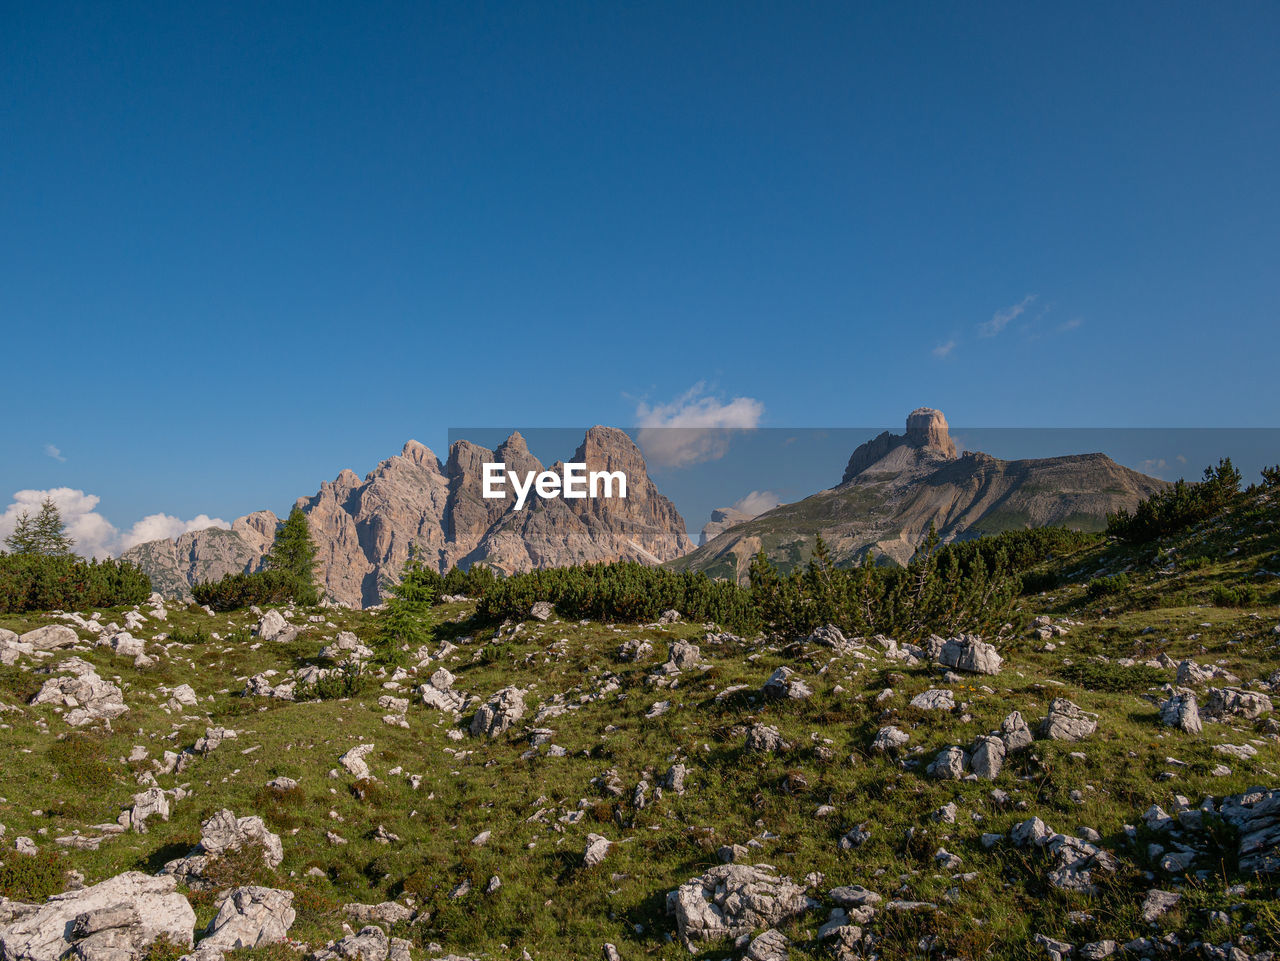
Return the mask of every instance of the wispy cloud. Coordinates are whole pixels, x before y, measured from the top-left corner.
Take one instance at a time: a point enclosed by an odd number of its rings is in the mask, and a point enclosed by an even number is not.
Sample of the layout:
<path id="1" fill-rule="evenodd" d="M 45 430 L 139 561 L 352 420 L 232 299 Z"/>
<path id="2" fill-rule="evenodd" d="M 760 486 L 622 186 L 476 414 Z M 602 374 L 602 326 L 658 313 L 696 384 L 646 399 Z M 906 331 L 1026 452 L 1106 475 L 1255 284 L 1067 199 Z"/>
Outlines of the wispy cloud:
<path id="1" fill-rule="evenodd" d="M 750 397 L 737 397 L 726 400 L 709 392 L 705 382 L 699 382 L 669 403 L 651 405 L 642 400 L 637 406 L 636 418 L 639 429 L 636 440 L 648 459 L 654 463 L 670 467 L 680 467 L 720 458 L 727 451 L 731 430 L 757 428 L 764 412 L 764 404 Z"/>
<path id="2" fill-rule="evenodd" d="M 1069 332 L 1078 328 L 1083 324 L 1083 318 L 1077 317 L 1068 320 L 1057 327 L 1057 331 L 1061 333 Z"/>
<path id="3" fill-rule="evenodd" d="M 52 444 L 45 444 L 44 451 L 47 456 L 59 462 L 65 463 L 67 459 L 63 455 L 59 447 Z"/>
<path id="4" fill-rule="evenodd" d="M 1025 312 L 1028 307 L 1036 300 L 1036 294 L 1029 294 L 1020 302 L 995 312 L 990 320 L 978 325 L 978 332 L 980 336 L 989 338 L 998 335 L 1014 320 Z"/>
<path id="5" fill-rule="evenodd" d="M 773 509 L 783 503 L 775 492 L 768 490 L 762 491 L 752 491 L 732 505 L 731 508 L 737 510 L 754 517 Z"/>
<path id="6" fill-rule="evenodd" d="M 226 529 L 231 526 L 224 520 L 203 514 L 187 520 L 160 513 L 149 515 L 136 522 L 126 531 L 121 531 L 96 510 L 101 497 L 76 489 L 63 487 L 44 490 L 22 490 L 15 493 L 11 502 L 0 517 L 0 540 L 11 534 L 23 512 L 36 515 L 47 496 L 57 505 L 68 534 L 75 541 L 73 550 L 82 556 L 100 559 L 117 555 L 130 547 L 152 540 L 175 537 L 183 533 L 215 527 Z"/>
<path id="7" fill-rule="evenodd" d="M 942 359 L 948 358 L 957 346 L 957 342 L 954 338 L 934 346 L 932 352 L 933 356 Z"/>

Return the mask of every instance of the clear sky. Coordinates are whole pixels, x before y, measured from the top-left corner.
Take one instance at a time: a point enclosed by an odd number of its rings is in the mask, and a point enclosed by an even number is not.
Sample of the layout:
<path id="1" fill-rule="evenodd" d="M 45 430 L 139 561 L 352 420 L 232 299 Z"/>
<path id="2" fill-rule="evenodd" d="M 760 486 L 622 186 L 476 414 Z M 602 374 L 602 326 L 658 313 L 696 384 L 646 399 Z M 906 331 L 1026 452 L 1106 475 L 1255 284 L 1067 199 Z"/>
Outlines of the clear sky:
<path id="1" fill-rule="evenodd" d="M 434 4 L 63 4 L 0 5 L 0 307 L 4 345 L 0 509 L 17 490 L 81 490 L 120 531 L 146 514 L 233 516 L 264 506 L 280 511 L 346 466 L 363 474 L 413 436 L 442 453 L 449 426 L 464 424 L 721 423 L 772 426 L 900 425 L 907 411 L 924 403 L 969 426 L 1276 426 L 1280 228 L 1280 7 L 1273 3 L 923 4 L 680 3 Z"/>

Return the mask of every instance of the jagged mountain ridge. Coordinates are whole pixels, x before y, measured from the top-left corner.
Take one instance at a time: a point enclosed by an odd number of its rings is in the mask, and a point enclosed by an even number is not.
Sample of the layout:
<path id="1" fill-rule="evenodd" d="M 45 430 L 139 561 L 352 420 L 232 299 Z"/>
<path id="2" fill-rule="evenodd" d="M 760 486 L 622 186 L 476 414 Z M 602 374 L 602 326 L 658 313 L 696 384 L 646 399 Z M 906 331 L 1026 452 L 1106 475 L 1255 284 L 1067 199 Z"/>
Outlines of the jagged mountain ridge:
<path id="1" fill-rule="evenodd" d="M 324 592 L 335 602 L 355 607 L 377 604 L 386 582 L 398 576 L 412 546 L 427 563 L 441 571 L 483 562 L 504 573 L 593 561 L 632 560 L 657 564 L 685 554 L 693 547 L 677 509 L 650 481 L 642 455 L 624 431 L 600 426 L 590 428 L 573 458 L 591 470 L 625 470 L 629 486 L 627 499 L 530 500 L 517 513 L 510 489 L 501 500 L 482 497 L 482 463 L 502 460 L 510 471 L 545 470 L 516 432 L 493 452 L 468 441 L 455 441 L 443 466 L 431 449 L 411 439 L 399 454 L 382 462 L 362 479 L 349 469 L 296 503 L 307 515 L 317 549 L 318 578 Z M 267 510 L 237 518 L 231 531 L 212 529 L 136 546 L 123 555 L 146 569 L 158 591 L 177 597 L 190 597 L 190 585 L 238 571 L 259 569 L 279 519 Z M 549 468 L 563 477 L 563 462 Z"/>
<path id="2" fill-rule="evenodd" d="M 1123 467 L 1102 453 L 1007 461 L 977 451 L 958 454 L 942 412 L 922 407 L 909 414 L 904 434 L 885 432 L 855 449 L 839 485 L 732 525 L 670 566 L 745 581 L 751 558 L 761 549 L 784 570 L 806 561 L 820 533 L 838 563 L 853 563 L 870 550 L 897 563 L 907 564 L 933 523 L 944 542 L 1019 528 L 1053 525 L 1102 530 L 1107 513 L 1130 508 L 1166 483 Z"/>

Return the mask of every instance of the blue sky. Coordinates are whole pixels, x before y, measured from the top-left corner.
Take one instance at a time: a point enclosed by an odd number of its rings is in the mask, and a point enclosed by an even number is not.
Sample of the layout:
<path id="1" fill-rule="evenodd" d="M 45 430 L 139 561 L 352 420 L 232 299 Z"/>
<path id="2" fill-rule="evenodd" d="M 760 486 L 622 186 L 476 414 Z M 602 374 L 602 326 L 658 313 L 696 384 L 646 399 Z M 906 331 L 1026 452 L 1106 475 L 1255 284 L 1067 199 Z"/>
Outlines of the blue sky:
<path id="1" fill-rule="evenodd" d="M 73 5 L 5 4 L 0 32 L 0 307 L 6 348 L 0 498 L 24 488 L 82 490 L 121 531 L 146 514 L 231 517 L 262 506 L 280 510 L 347 466 L 362 474 L 413 436 L 442 453 L 450 425 L 680 422 L 683 410 L 771 426 L 895 425 L 922 403 L 943 409 L 952 423 L 976 426 L 1276 426 L 1280 231 L 1280 8 L 1273 4 L 375 4 Z"/>

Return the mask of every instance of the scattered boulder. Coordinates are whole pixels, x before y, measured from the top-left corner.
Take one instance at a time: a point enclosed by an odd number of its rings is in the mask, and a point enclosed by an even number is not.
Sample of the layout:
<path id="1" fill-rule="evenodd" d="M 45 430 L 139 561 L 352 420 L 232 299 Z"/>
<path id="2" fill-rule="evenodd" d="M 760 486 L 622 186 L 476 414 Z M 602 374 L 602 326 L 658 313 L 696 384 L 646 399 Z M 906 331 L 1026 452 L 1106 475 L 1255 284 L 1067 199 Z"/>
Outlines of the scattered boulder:
<path id="1" fill-rule="evenodd" d="M 812 691 L 802 680 L 794 679 L 795 672 L 786 666 L 776 669 L 762 687 L 762 693 L 764 697 L 774 700 L 798 700 L 807 698 L 812 695 Z"/>
<path id="2" fill-rule="evenodd" d="M 620 646 L 618 652 L 618 659 L 627 662 L 638 662 L 650 656 L 653 651 L 653 646 L 649 641 L 642 639 L 632 639 L 623 642 Z"/>
<path id="3" fill-rule="evenodd" d="M 500 690 L 487 702 L 480 707 L 471 722 L 470 733 L 474 736 L 496 737 L 507 730 L 525 714 L 524 691 L 515 687 L 508 687 Z"/>
<path id="4" fill-rule="evenodd" d="M 1170 697 L 1159 706 L 1161 724 L 1196 735 L 1202 731 L 1202 725 L 1195 694 L 1187 690 L 1172 692 Z"/>
<path id="5" fill-rule="evenodd" d="M 254 634 L 268 641 L 288 641 L 296 637 L 297 629 L 292 627 L 278 610 L 273 609 L 268 611 L 258 622 L 253 629 Z"/>
<path id="6" fill-rule="evenodd" d="M 309 961 L 388 961 L 392 946 L 391 940 L 383 929 L 375 925 L 368 925 L 356 933 L 350 934 L 314 952 L 308 956 Z"/>
<path id="7" fill-rule="evenodd" d="M 963 778 L 969 767 L 969 755 L 962 749 L 955 746 L 950 746 L 939 751 L 934 760 L 927 768 L 927 774 L 934 779 L 943 780 L 959 780 Z"/>
<path id="8" fill-rule="evenodd" d="M 598 834 L 588 834 L 587 843 L 584 853 L 584 865 L 589 868 L 597 865 L 603 861 L 612 845 L 608 839 Z"/>
<path id="9" fill-rule="evenodd" d="M 1050 704 L 1048 714 L 1042 724 L 1042 731 L 1045 737 L 1052 740 L 1077 741 L 1093 734 L 1097 726 L 1097 715 L 1086 712 L 1070 701 L 1064 698 L 1055 698 Z"/>
<path id="10" fill-rule="evenodd" d="M 770 928 L 751 940 L 742 961 L 788 961 L 789 955 L 789 943 L 787 938 L 778 930 Z"/>
<path id="11" fill-rule="evenodd" d="M 910 702 L 910 706 L 922 710 L 944 710 L 949 711 L 955 709 L 955 702 L 953 692 L 948 689 L 931 689 L 915 696 Z"/>
<path id="12" fill-rule="evenodd" d="M 767 865 L 724 864 L 713 867 L 704 874 L 686 883 L 667 895 L 667 912 L 675 917 L 679 938 L 691 948 L 695 942 L 741 937 L 761 928 L 772 927 L 818 906 L 818 902 L 806 896 L 804 889 L 786 877 L 780 877 Z"/>
<path id="13" fill-rule="evenodd" d="M 1219 680 L 1228 684 L 1239 684 L 1239 678 L 1216 665 L 1201 665 L 1190 659 L 1185 659 L 1177 665 L 1177 685 L 1186 686 L 1201 684 L 1215 680 Z"/>
<path id="14" fill-rule="evenodd" d="M 999 735 L 1004 744 L 1007 753 L 1013 753 L 1028 747 L 1034 742 L 1033 733 L 1020 712 L 1014 711 L 1002 721 Z"/>
<path id="15" fill-rule="evenodd" d="M 208 888 L 210 884 L 203 874 L 210 861 L 228 852 L 251 846 L 260 847 L 264 863 L 270 868 L 278 867 L 283 859 L 283 849 L 280 837 L 271 832 L 260 817 L 250 816 L 238 818 L 228 809 L 222 809 L 201 823 L 201 840 L 188 856 L 168 862 L 161 871 L 161 875 L 173 875 L 182 879 L 190 886 L 197 889 Z"/>
<path id="16" fill-rule="evenodd" d="M 30 703 L 34 705 L 45 704 L 58 705 L 69 709 L 63 716 L 68 726 L 77 727 L 100 720 L 108 721 L 128 712 L 120 688 L 100 677 L 91 664 L 74 656 L 58 665 L 58 671 L 67 671 L 70 675 L 47 680 Z"/>
<path id="17" fill-rule="evenodd" d="M 773 726 L 756 723 L 752 725 L 748 731 L 745 746 L 746 750 L 757 752 L 778 752 L 788 750 L 789 746 L 785 741 L 777 728 Z"/>
<path id="18" fill-rule="evenodd" d="M 162 936 L 177 945 L 191 946 L 196 914 L 185 897 L 177 891 L 176 877 L 152 877 L 139 872 L 127 872 L 92 886 L 59 894 L 10 924 L 0 926 L 0 957 L 8 961 L 58 961 L 73 950 L 80 961 L 107 961 L 143 957 L 148 947 Z"/>
<path id="19" fill-rule="evenodd" d="M 530 610 L 529 618 L 544 622 L 550 619 L 554 614 L 554 607 L 550 602 L 544 601 L 538 601 L 533 604 Z"/>
<path id="20" fill-rule="evenodd" d="M 64 625 L 47 625 L 22 634 L 17 641 L 37 651 L 53 651 L 73 646 L 79 643 L 79 638 L 74 630 Z"/>
<path id="21" fill-rule="evenodd" d="M 1002 659 L 995 647 L 975 635 L 961 635 L 945 640 L 932 656 L 940 664 L 961 671 L 991 675 L 999 675 Z"/>
<path id="22" fill-rule="evenodd" d="M 157 787 L 153 787 L 134 795 L 132 807 L 123 811 L 118 819 L 119 824 L 138 833 L 147 833 L 146 820 L 154 815 L 168 822 L 170 811 L 168 800 L 164 791 Z"/>
<path id="23" fill-rule="evenodd" d="M 198 946 L 197 956 L 245 948 L 254 948 L 285 941 L 288 931 L 295 919 L 295 912 L 292 906 L 294 895 L 291 891 L 258 886 L 242 886 L 229 890 L 220 902 L 218 912 L 206 929 L 206 936 Z"/>
<path id="24" fill-rule="evenodd" d="M 350 749 L 339 758 L 339 763 L 351 774 L 358 779 L 367 779 L 372 776 L 364 758 L 375 749 L 375 744 L 367 743 Z"/>
<path id="25" fill-rule="evenodd" d="M 1211 688 L 1203 712 L 1205 718 L 1216 721 L 1222 721 L 1232 717 L 1254 720 L 1273 711 L 1273 706 L 1270 698 L 1264 694 L 1233 687 Z"/>
<path id="26" fill-rule="evenodd" d="M 1143 920 L 1149 923 L 1153 923 L 1178 903 L 1181 899 L 1181 894 L 1157 889 L 1151 889 L 1145 896 L 1141 909 Z"/>
<path id="27" fill-rule="evenodd" d="M 975 741 L 971 750 L 970 765 L 974 775 L 987 780 L 994 780 L 999 774 L 1002 768 L 1007 751 L 1004 741 L 1000 737 L 994 736 L 980 736 Z"/>
<path id="28" fill-rule="evenodd" d="M 871 744 L 872 750 L 882 753 L 903 748 L 911 739 L 907 733 L 894 726 L 886 726 L 879 729 Z"/>

